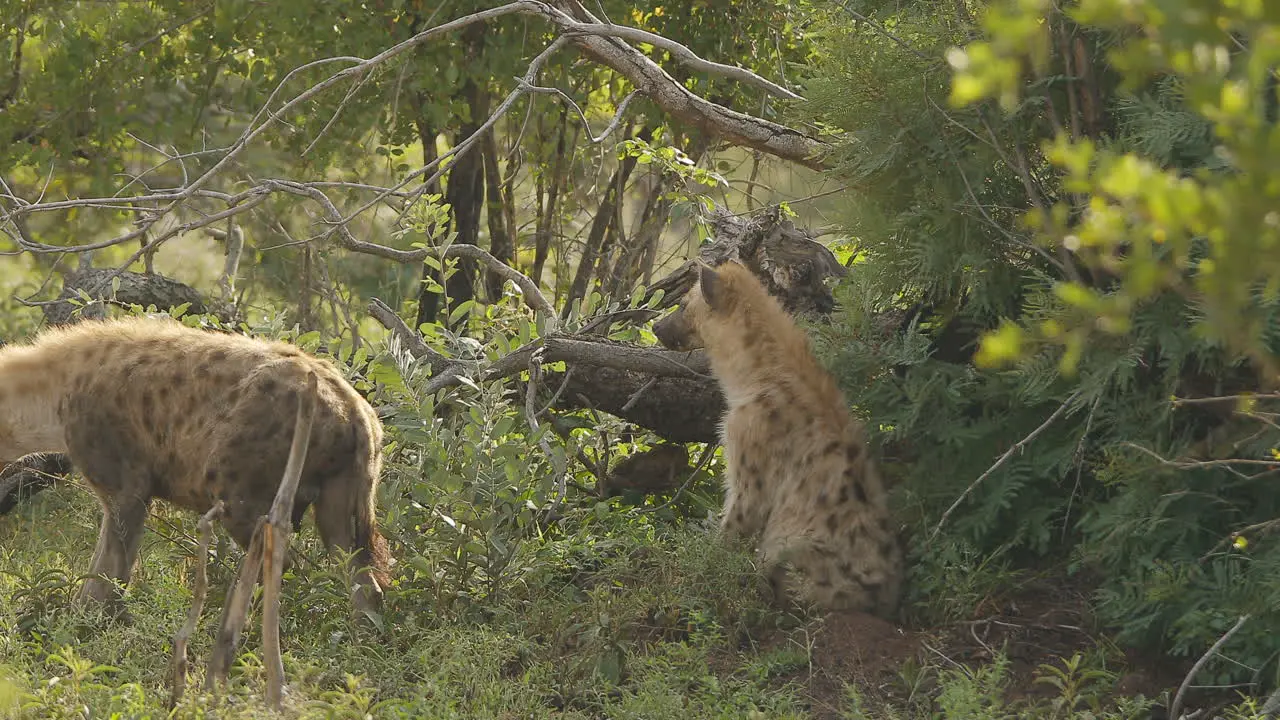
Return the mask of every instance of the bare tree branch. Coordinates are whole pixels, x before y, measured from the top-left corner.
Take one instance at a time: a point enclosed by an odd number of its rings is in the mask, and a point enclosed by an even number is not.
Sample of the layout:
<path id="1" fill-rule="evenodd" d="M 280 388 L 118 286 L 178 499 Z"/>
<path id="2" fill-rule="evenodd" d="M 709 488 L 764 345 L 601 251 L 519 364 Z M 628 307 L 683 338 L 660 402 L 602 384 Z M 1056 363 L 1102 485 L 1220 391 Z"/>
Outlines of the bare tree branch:
<path id="1" fill-rule="evenodd" d="M 1081 393 L 1078 389 L 1070 395 L 1043 423 L 1009 448 L 995 463 L 970 484 L 943 514 L 929 537 L 929 542 L 933 541 L 951 515 L 968 496 L 988 477 L 1001 467 L 1017 452 L 1021 451 L 1068 410 L 1074 401 Z"/>
<path id="2" fill-rule="evenodd" d="M 206 573 L 207 569 L 209 549 L 213 533 L 212 522 L 221 515 L 224 507 L 223 501 L 219 499 L 209 511 L 202 516 L 198 524 L 200 538 L 195 558 L 196 562 L 193 589 L 193 601 L 186 620 L 175 636 L 173 642 L 173 653 L 170 666 L 171 687 L 170 710 L 180 702 L 185 690 L 188 665 L 187 649 L 191 637 L 194 633 L 204 606 L 208 586 Z"/>
<path id="3" fill-rule="evenodd" d="M 269 191 L 320 191 L 315 187 L 297 183 L 261 185 L 235 195 L 208 191 L 204 188 L 242 154 L 247 147 L 292 110 L 345 80 L 361 85 L 373 70 L 436 37 L 479 23 L 514 14 L 538 15 L 565 31 L 530 64 L 529 71 L 487 123 L 474 134 L 436 162 L 412 172 L 395 187 L 382 189 L 375 198 L 340 220 L 325 235 L 337 232 L 354 218 L 449 158 L 468 150 L 520 97 L 531 92 L 561 92 L 532 83 L 547 58 L 570 40 L 602 63 L 622 73 L 642 92 L 672 116 L 730 141 L 812 167 L 821 167 L 818 156 L 826 145 L 790 128 L 725 108 L 695 95 L 638 50 L 622 42 L 623 38 L 639 40 L 666 49 L 682 62 L 710 72 L 716 72 L 787 97 L 799 96 L 746 70 L 702 60 L 684 46 L 638 29 L 598 22 L 579 22 L 563 10 L 535 0 L 516 0 L 505 5 L 473 13 L 425 30 L 369 59 L 346 56 L 326 58 L 307 63 L 286 74 L 243 131 L 211 167 L 179 189 L 128 198 L 105 198 L 29 203 L 9 192 L 7 198 L 15 205 L 0 214 L 0 222 L 17 221 L 30 214 L 77 207 L 125 209 L 142 215 L 133 230 L 111 239 L 83 245 L 59 247 L 35 242 L 19 233 L 19 248 L 34 252 L 82 252 L 128 242 L 147 235 L 155 225 L 181 205 L 196 197 L 216 197 L 235 207 L 176 226 L 152 239 L 143 250 L 151 251 L 171 237 L 218 222 L 261 203 Z M 335 62 L 349 65 L 276 106 L 277 99 L 288 83 L 303 72 Z M 360 245 L 348 232 L 344 240 L 358 251 L 387 256 L 389 249 L 373 244 Z M 187 156 L 165 153 L 167 162 Z M 616 118 L 604 135 L 617 126 Z M 139 208 L 143 204 L 160 206 Z"/>
<path id="4" fill-rule="evenodd" d="M 774 95 L 793 100 L 804 100 L 801 96 L 748 70 L 703 59 L 687 47 L 669 38 L 637 28 L 606 23 L 602 24 L 591 23 L 578 25 L 568 31 L 567 35 L 591 35 L 616 38 L 649 44 L 669 52 L 673 58 L 693 70 L 721 75 L 740 82 L 760 88 Z"/>
<path id="5" fill-rule="evenodd" d="M 1193 680 L 1210 658 L 1214 656 L 1231 637 L 1239 631 L 1250 618 L 1249 613 L 1239 617 L 1235 625 L 1223 634 L 1198 660 L 1184 678 L 1171 704 L 1168 717 L 1172 720 L 1185 720 L 1181 712 L 1185 693 Z"/>
<path id="6" fill-rule="evenodd" d="M 813 168 L 823 168 L 822 154 L 829 148 L 826 144 L 791 128 L 729 109 L 698 96 L 678 82 L 649 57 L 618 39 L 583 31 L 600 23 L 578 23 L 561 13 L 547 17 L 572 34 L 574 42 L 591 57 L 622 74 L 665 112 L 682 121 L 738 145 L 763 152 Z"/>

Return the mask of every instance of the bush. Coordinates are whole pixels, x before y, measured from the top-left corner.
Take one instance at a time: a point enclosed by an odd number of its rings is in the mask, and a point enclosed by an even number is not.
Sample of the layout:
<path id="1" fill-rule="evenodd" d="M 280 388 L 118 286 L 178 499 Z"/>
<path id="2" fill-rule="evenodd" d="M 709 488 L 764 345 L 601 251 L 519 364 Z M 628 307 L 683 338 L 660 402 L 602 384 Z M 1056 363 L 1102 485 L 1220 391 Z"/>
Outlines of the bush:
<path id="1" fill-rule="evenodd" d="M 1169 62 L 1140 77 L 1133 66 L 1135 35 L 1119 20 L 1159 22 L 1154 5 L 1096 1 L 1064 15 L 1034 2 L 987 12 L 982 38 L 957 55 L 973 27 L 967 18 L 925 2 L 898 4 L 852 23 L 843 5 L 830 10 L 825 61 L 813 70 L 807 112 L 836 136 L 838 173 L 852 189 L 847 221 L 857 261 L 839 291 L 842 310 L 830 326 L 816 328 L 822 354 L 873 426 L 890 474 L 901 482 L 894 500 L 913 524 L 916 598 L 925 614 L 962 615 L 947 569 L 987 567 L 986 579 L 968 576 L 973 601 L 1008 573 L 1058 563 L 1098 582 L 1095 608 L 1124 641 L 1181 656 L 1198 656 L 1243 614 L 1251 614 L 1250 631 L 1233 636 L 1201 681 L 1275 683 L 1280 617 L 1275 605 L 1280 547 L 1268 534 L 1280 512 L 1272 477 L 1280 441 L 1270 396 L 1234 397 L 1260 389 L 1280 337 L 1271 254 L 1245 271 L 1238 253 L 1260 254 L 1274 233 L 1230 217 L 1233 207 L 1257 222 L 1275 171 L 1240 154 L 1271 155 L 1278 133 L 1222 109 L 1187 63 L 1192 40 L 1175 34 L 1149 40 Z M 1204 11 L 1193 30 L 1207 35 L 1217 19 L 1246 36 L 1230 90 L 1258 91 L 1264 41 L 1276 26 L 1242 28 L 1247 18 Z M 1162 230 L 1189 234 L 1186 244 L 1151 241 Z M 1190 219 L 1177 199 L 1193 197 L 1206 216 Z M 1117 189 L 1124 168 L 1140 173 L 1142 183 Z M 1204 279 L 1205 258 L 1219 258 L 1217 279 Z M 1233 287 L 1256 288 L 1245 295 L 1223 287 L 1229 265 Z M 1217 29 L 1205 53 L 1228 43 Z M 957 497 L 964 500 L 930 538 Z M 942 58 L 965 70 L 954 79 Z"/>

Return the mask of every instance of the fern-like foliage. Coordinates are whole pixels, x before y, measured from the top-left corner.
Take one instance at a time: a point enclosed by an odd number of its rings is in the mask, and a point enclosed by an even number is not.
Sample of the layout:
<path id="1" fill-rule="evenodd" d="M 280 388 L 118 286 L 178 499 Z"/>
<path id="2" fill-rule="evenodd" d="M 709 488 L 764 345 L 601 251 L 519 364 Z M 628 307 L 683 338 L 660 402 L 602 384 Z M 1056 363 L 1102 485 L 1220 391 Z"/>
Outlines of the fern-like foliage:
<path id="1" fill-rule="evenodd" d="M 845 388 L 879 445 L 898 511 L 913 527 L 916 598 L 928 606 L 952 564 L 974 553 L 1016 572 L 1059 560 L 1100 579 L 1094 608 L 1124 642 L 1159 647 L 1177 656 L 1199 655 L 1244 613 L 1252 613 L 1252 632 L 1237 634 L 1208 670 L 1220 684 L 1274 678 L 1280 638 L 1280 534 L 1268 534 L 1280 513 L 1280 400 L 1258 400 L 1251 414 L 1240 414 L 1232 404 L 1175 403 L 1172 397 L 1232 395 L 1257 389 L 1257 377 L 1189 329 L 1201 312 L 1192 298 L 1164 294 L 1137 309 L 1126 332 L 1105 335 L 1085 350 L 1070 377 L 1060 371 L 1061 349 L 1045 349 L 1010 371 L 981 371 L 971 363 L 977 332 L 1007 320 L 1029 326 L 1060 321 L 1071 311 L 1055 293 L 1055 283 L 1079 270 L 1054 249 L 1037 246 L 1020 221 L 1028 209 L 1066 193 L 1037 151 L 1068 107 L 1063 90 L 1074 79 L 1051 75 L 1038 81 L 1044 91 L 1008 116 L 989 108 L 956 111 L 947 104 L 950 76 L 942 57 L 969 32 L 947 3 L 858 3 L 857 18 L 837 3 L 826 18 L 827 53 L 806 90 L 810 119 L 837 130 L 836 172 L 850 187 L 845 222 L 863 258 L 837 290 L 839 309 L 831 324 L 813 327 L 819 352 Z M 1174 82 L 1158 79 L 1145 88 L 1127 93 L 1098 81 L 1107 117 L 1098 139 L 1188 171 L 1218 171 L 1210 125 L 1185 106 Z M 1270 337 L 1280 340 L 1280 314 L 1260 292 L 1257 305 Z M 936 540 L 927 541 L 948 507 L 963 496 Z M 1099 59 L 1113 38 L 1092 37 Z M 1250 543 L 1242 548 L 1230 541 L 1241 530 Z M 1031 441 L 1025 439 L 1061 409 Z"/>

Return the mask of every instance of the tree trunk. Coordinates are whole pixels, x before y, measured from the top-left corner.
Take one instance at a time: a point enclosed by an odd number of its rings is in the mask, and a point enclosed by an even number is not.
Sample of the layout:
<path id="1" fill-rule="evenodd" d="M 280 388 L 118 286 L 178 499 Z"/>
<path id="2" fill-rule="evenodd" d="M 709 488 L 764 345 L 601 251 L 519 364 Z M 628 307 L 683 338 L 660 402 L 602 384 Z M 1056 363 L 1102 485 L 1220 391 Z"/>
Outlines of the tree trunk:
<path id="1" fill-rule="evenodd" d="M 596 268 L 603 250 L 607 232 L 616 221 L 617 209 L 622 201 L 625 185 L 638 160 L 636 156 L 628 156 L 621 161 L 611 177 L 606 193 L 599 206 L 582 252 L 578 267 L 565 302 L 563 314 L 567 316 L 574 304 L 587 295 L 589 286 L 596 273 Z M 652 132 L 647 126 L 632 136 L 647 141 L 651 138 Z"/>
<path id="2" fill-rule="evenodd" d="M 494 133 L 490 131 L 480 144 L 483 153 L 486 211 L 490 236 L 490 255 L 511 266 L 515 256 L 515 225 L 510 193 L 504 190 L 498 157 L 499 150 Z M 485 271 L 486 298 L 492 303 L 500 299 L 503 280 L 499 274 L 493 271 Z"/>
<path id="3" fill-rule="evenodd" d="M 459 157 L 455 156 L 447 178 L 444 200 L 451 208 L 451 221 L 456 244 L 477 244 L 484 197 L 483 156 L 474 145 L 471 150 Z M 419 294 L 418 325 L 448 318 L 452 309 L 475 297 L 475 284 L 478 271 L 476 263 L 468 259 L 458 259 L 455 273 L 447 278 L 428 267 L 424 268 L 424 273 L 433 273 L 445 290 L 445 298 L 424 285 Z M 454 136 L 455 142 L 471 136 L 488 117 L 490 98 L 487 87 L 469 78 L 464 84 L 461 93 L 468 103 L 471 116 L 458 129 Z M 483 25 L 475 25 L 463 33 L 464 52 L 470 57 L 476 57 L 483 49 Z M 455 330 L 463 324 L 461 319 L 456 323 L 447 323 Z"/>
<path id="4" fill-rule="evenodd" d="M 555 228 L 559 225 L 556 221 L 559 195 L 564 183 L 566 137 L 569 131 L 568 124 L 568 109 L 561 110 L 559 119 L 555 155 L 548 178 L 546 194 L 546 204 L 540 208 L 537 228 L 535 232 L 535 251 L 533 267 L 530 276 L 535 283 L 541 285 L 543 270 L 549 255 L 551 241 Z"/>

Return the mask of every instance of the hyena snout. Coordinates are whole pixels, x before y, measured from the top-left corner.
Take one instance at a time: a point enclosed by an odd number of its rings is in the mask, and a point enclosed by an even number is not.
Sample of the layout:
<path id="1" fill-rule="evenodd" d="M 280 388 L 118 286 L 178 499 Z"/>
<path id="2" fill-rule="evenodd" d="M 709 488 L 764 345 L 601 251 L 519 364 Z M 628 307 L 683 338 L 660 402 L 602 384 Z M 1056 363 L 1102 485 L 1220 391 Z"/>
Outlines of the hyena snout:
<path id="1" fill-rule="evenodd" d="M 702 342 L 695 326 L 691 321 L 683 308 L 678 308 L 673 312 L 655 323 L 653 329 L 655 335 L 662 345 L 671 350 L 680 351 L 690 351 L 702 347 Z"/>

